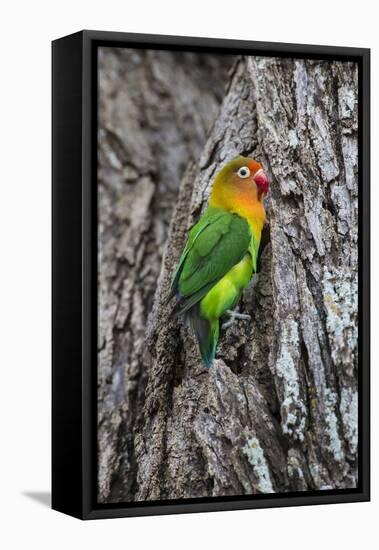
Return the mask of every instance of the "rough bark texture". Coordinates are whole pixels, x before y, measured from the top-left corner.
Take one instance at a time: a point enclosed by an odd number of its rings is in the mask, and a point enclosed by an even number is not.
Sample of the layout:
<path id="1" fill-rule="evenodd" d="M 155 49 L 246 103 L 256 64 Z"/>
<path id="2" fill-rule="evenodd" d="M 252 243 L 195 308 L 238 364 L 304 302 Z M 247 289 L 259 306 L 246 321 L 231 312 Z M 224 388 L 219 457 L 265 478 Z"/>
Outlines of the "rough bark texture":
<path id="1" fill-rule="evenodd" d="M 137 467 L 134 451 L 134 429 L 137 416 L 142 409 L 147 371 L 141 359 L 148 315 L 151 309 L 169 224 L 181 179 L 188 161 L 199 157 L 224 95 L 232 58 L 159 51 L 101 48 L 99 54 L 99 159 L 98 182 L 99 212 L 99 336 L 98 385 L 99 497 L 101 501 L 133 498 Z"/>
<path id="2" fill-rule="evenodd" d="M 100 356 L 99 499 L 105 501 L 148 500 L 356 487 L 357 479 L 357 66 L 349 63 L 257 58 L 243 58 L 236 63 L 219 114 L 197 163 L 188 166 L 177 198 L 162 262 L 154 241 L 154 262 L 150 262 L 146 249 L 155 232 L 138 246 L 126 218 L 118 215 L 118 202 L 105 201 L 100 237 L 109 229 L 108 239 L 125 244 L 124 256 L 101 257 L 100 282 L 109 269 L 108 284 L 118 298 L 113 310 L 108 303 L 109 295 L 100 296 L 100 321 L 104 326 Z M 170 307 L 165 304 L 170 279 L 189 230 L 206 205 L 212 179 L 220 165 L 238 154 L 248 154 L 260 160 L 271 177 L 271 190 L 266 203 L 268 243 L 261 253 L 260 270 L 244 294 L 241 309 L 253 316 L 250 322 L 243 321 L 223 332 L 215 365 L 208 371 L 202 364 L 192 336 L 180 322 L 170 320 Z M 147 208 L 133 207 L 133 196 L 147 200 L 141 177 L 133 189 L 124 188 L 119 199 L 125 212 L 131 210 L 148 224 L 161 224 L 159 204 L 146 220 Z M 133 282 L 146 269 L 150 293 Z M 110 186 L 104 174 L 99 188 Z M 153 302 L 153 287 L 160 273 Z M 107 375 L 110 389 L 104 390 Z"/>

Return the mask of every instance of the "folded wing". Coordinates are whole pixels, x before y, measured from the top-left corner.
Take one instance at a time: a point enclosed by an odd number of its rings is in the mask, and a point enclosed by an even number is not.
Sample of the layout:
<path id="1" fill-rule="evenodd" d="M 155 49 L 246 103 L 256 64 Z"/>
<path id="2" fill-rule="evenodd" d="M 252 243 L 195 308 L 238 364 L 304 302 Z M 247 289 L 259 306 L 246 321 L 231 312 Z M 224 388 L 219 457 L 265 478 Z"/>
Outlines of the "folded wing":
<path id="1" fill-rule="evenodd" d="M 213 208 L 209 208 L 198 223 L 191 229 L 188 240 L 181 257 L 171 285 L 170 298 L 175 294 L 179 297 L 174 312 L 180 314 L 185 312 L 202 299 L 205 295 L 233 266 L 239 262 L 249 250 L 251 239 L 251 233 L 247 222 L 236 214 Z"/>

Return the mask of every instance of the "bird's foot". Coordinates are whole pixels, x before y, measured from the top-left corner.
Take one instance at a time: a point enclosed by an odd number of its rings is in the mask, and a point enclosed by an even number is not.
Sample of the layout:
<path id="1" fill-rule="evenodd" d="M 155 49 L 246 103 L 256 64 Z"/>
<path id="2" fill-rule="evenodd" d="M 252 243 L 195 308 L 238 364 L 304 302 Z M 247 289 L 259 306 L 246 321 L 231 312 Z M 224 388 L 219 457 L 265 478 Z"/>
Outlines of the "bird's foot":
<path id="1" fill-rule="evenodd" d="M 245 314 L 239 313 L 238 308 L 234 309 L 236 310 L 228 310 L 224 313 L 230 317 L 230 319 L 229 320 L 222 324 L 222 329 L 226 329 L 233 325 L 236 321 L 237 320 L 244 320 L 249 321 L 251 320 L 251 316 L 249 314 Z"/>

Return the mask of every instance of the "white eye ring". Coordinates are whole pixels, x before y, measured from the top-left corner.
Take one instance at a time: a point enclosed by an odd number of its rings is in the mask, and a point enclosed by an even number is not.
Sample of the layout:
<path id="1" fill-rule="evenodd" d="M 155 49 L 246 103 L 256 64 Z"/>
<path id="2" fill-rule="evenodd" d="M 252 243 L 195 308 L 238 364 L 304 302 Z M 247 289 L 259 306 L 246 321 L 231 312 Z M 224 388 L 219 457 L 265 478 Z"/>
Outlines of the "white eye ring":
<path id="1" fill-rule="evenodd" d="M 244 166 L 240 168 L 237 173 L 240 178 L 244 179 L 249 177 L 250 175 L 250 169 L 246 166 Z"/>

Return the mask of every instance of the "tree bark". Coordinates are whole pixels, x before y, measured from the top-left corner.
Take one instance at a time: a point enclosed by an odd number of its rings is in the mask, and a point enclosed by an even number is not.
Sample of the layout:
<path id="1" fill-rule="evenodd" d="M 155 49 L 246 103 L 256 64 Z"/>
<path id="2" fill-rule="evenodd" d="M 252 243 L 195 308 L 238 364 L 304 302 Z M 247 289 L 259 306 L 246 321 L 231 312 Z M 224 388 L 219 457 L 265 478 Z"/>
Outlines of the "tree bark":
<path id="1" fill-rule="evenodd" d="M 108 326 L 118 333 L 119 356 L 123 358 L 124 393 L 108 392 L 108 399 L 120 398 L 116 414 L 111 402 L 111 421 L 121 415 L 113 446 L 108 444 L 109 422 L 99 437 L 102 456 L 108 456 L 102 471 L 112 472 L 107 485 L 99 475 L 100 497 L 107 501 L 150 500 L 356 487 L 357 481 L 357 237 L 358 233 L 357 128 L 357 66 L 353 63 L 251 57 L 237 60 L 219 113 L 197 164 L 189 162 L 172 217 L 163 259 L 158 255 L 151 278 L 159 276 L 153 301 L 126 289 L 119 309 L 115 308 Z M 169 318 L 172 306 L 165 304 L 171 277 L 189 230 L 207 205 L 212 179 L 221 165 L 240 153 L 259 159 L 270 176 L 271 186 L 267 202 L 267 245 L 261 249 L 260 270 L 243 296 L 241 309 L 253 318 L 223 330 L 215 363 L 209 371 L 202 365 L 195 341 L 186 326 Z M 129 316 L 130 303 L 150 313 L 146 329 Z M 115 380 L 119 366 L 109 356 L 109 344 L 99 343 Z M 121 269 L 117 276 L 120 287 L 131 284 Z M 131 379 L 135 384 L 133 406 L 128 398 Z M 125 384 L 125 369 L 136 374 Z M 124 195 L 125 208 L 129 208 L 130 195 Z M 131 353 L 135 363 L 127 360 Z"/>
<path id="2" fill-rule="evenodd" d="M 151 308 L 169 224 L 182 175 L 188 162 L 199 157 L 210 128 L 217 114 L 227 80 L 227 73 L 233 61 L 232 57 L 199 55 L 188 53 L 109 48 L 99 48 L 99 65 L 98 208 L 99 215 L 98 336 L 98 497 L 100 502 L 133 499 L 137 467 L 134 453 L 134 433 L 136 418 L 143 405 L 147 372 L 141 359 L 147 319 Z"/>

